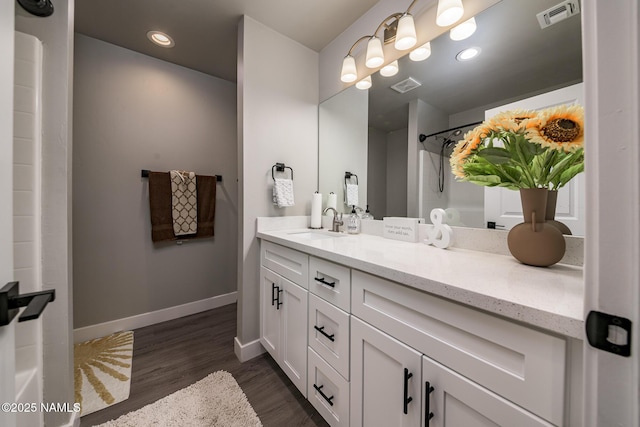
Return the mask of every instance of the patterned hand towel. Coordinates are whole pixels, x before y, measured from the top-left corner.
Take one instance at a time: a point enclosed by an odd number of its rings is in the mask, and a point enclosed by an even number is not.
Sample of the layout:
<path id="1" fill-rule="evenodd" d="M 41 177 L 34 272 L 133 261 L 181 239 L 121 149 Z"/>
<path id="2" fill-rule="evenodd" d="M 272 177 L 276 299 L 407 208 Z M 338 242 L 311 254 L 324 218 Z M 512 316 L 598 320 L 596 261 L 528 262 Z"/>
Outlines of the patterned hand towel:
<path id="1" fill-rule="evenodd" d="M 276 204 L 279 208 L 292 206 L 294 205 L 294 201 L 293 180 L 289 179 L 281 178 L 275 178 L 273 189 L 273 196 L 274 204 Z"/>
<path id="2" fill-rule="evenodd" d="M 170 170 L 172 198 L 172 210 L 173 228 L 175 236 L 191 235 L 197 233 L 197 217 L 198 219 L 197 203 L 196 176 L 194 172 Z"/>
<path id="3" fill-rule="evenodd" d="M 347 183 L 346 186 L 346 204 L 349 206 L 354 206 L 352 205 L 358 206 L 359 204 L 358 189 L 358 185 L 357 184 L 353 184 Z"/>

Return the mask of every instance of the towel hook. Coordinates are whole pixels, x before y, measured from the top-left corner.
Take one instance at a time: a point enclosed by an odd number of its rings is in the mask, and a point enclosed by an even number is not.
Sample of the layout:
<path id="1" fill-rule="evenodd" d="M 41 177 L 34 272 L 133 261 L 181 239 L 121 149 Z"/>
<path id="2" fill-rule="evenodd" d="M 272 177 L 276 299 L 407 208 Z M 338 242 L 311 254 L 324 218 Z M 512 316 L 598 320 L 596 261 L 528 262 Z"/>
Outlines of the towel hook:
<path id="1" fill-rule="evenodd" d="M 291 180 L 293 180 L 293 170 L 292 168 L 287 166 L 283 163 L 276 163 L 276 164 L 272 166 L 272 177 L 275 182 L 275 179 L 274 170 L 279 172 L 283 172 L 286 170 L 284 169 L 289 169 L 291 174 Z"/>

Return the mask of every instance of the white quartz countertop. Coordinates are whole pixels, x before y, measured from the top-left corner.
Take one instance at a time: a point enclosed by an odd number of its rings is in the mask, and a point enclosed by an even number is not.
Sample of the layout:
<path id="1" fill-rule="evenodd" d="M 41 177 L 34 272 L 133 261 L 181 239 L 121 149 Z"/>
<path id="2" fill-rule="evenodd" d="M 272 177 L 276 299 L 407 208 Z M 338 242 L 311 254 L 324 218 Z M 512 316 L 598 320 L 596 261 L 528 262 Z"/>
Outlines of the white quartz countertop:
<path id="1" fill-rule="evenodd" d="M 464 304 L 574 338 L 583 339 L 583 299 L 584 289 L 582 268 L 560 264 L 545 268 L 526 266 L 509 256 L 452 248 L 444 250 L 420 243 L 409 243 L 367 234 L 347 235 L 312 240 L 295 234 L 309 230 L 299 229 L 258 232 L 257 237 L 319 257 Z"/>

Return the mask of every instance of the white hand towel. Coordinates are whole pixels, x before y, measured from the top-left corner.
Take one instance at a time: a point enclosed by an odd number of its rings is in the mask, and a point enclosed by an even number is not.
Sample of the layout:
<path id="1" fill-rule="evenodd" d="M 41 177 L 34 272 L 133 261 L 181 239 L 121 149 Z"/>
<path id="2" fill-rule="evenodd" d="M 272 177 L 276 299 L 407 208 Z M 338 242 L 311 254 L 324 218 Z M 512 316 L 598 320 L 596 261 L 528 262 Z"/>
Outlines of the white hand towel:
<path id="1" fill-rule="evenodd" d="M 358 185 L 357 184 L 353 184 L 347 183 L 346 186 L 346 204 L 349 206 L 354 206 L 352 205 L 358 206 L 359 204 L 358 189 Z"/>
<path id="2" fill-rule="evenodd" d="M 194 172 L 170 170 L 172 198 L 172 213 L 174 236 L 188 235 L 197 233 L 197 193 L 196 176 Z"/>
<path id="3" fill-rule="evenodd" d="M 274 186 L 273 190 L 274 196 L 274 202 L 279 208 L 285 207 L 294 206 L 294 201 L 293 180 L 289 179 L 281 178 L 275 178 Z"/>

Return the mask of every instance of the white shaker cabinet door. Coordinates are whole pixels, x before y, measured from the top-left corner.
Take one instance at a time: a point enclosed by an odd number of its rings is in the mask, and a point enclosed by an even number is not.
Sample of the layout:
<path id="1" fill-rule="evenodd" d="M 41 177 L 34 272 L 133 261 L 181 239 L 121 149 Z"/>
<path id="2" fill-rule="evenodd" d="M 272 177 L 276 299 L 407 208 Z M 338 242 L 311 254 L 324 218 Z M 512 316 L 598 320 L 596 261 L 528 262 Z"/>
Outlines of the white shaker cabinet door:
<path id="1" fill-rule="evenodd" d="M 423 418 L 427 414 L 433 414 L 431 418 L 423 424 L 429 427 L 460 427 L 464 426 L 483 427 L 509 427 L 513 426 L 524 427 L 549 427 L 553 425 L 464 377 L 427 357 L 423 355 L 423 397 L 422 406 Z"/>
<path id="2" fill-rule="evenodd" d="M 280 282 L 280 276 L 268 269 L 261 267 L 260 286 L 260 342 L 275 360 L 279 361 L 280 335 L 280 313 L 277 304 L 278 293 Z"/>
<path id="3" fill-rule="evenodd" d="M 351 427 L 404 427 L 420 425 L 421 401 L 421 354 L 391 337 L 356 318 L 352 316 L 351 331 L 351 410 L 350 423 Z"/>
<path id="4" fill-rule="evenodd" d="M 280 300 L 282 304 L 279 308 L 282 317 L 281 330 L 281 356 L 280 365 L 283 370 L 306 398 L 307 394 L 307 311 L 308 291 L 286 279 L 280 278 L 281 293 Z"/>

